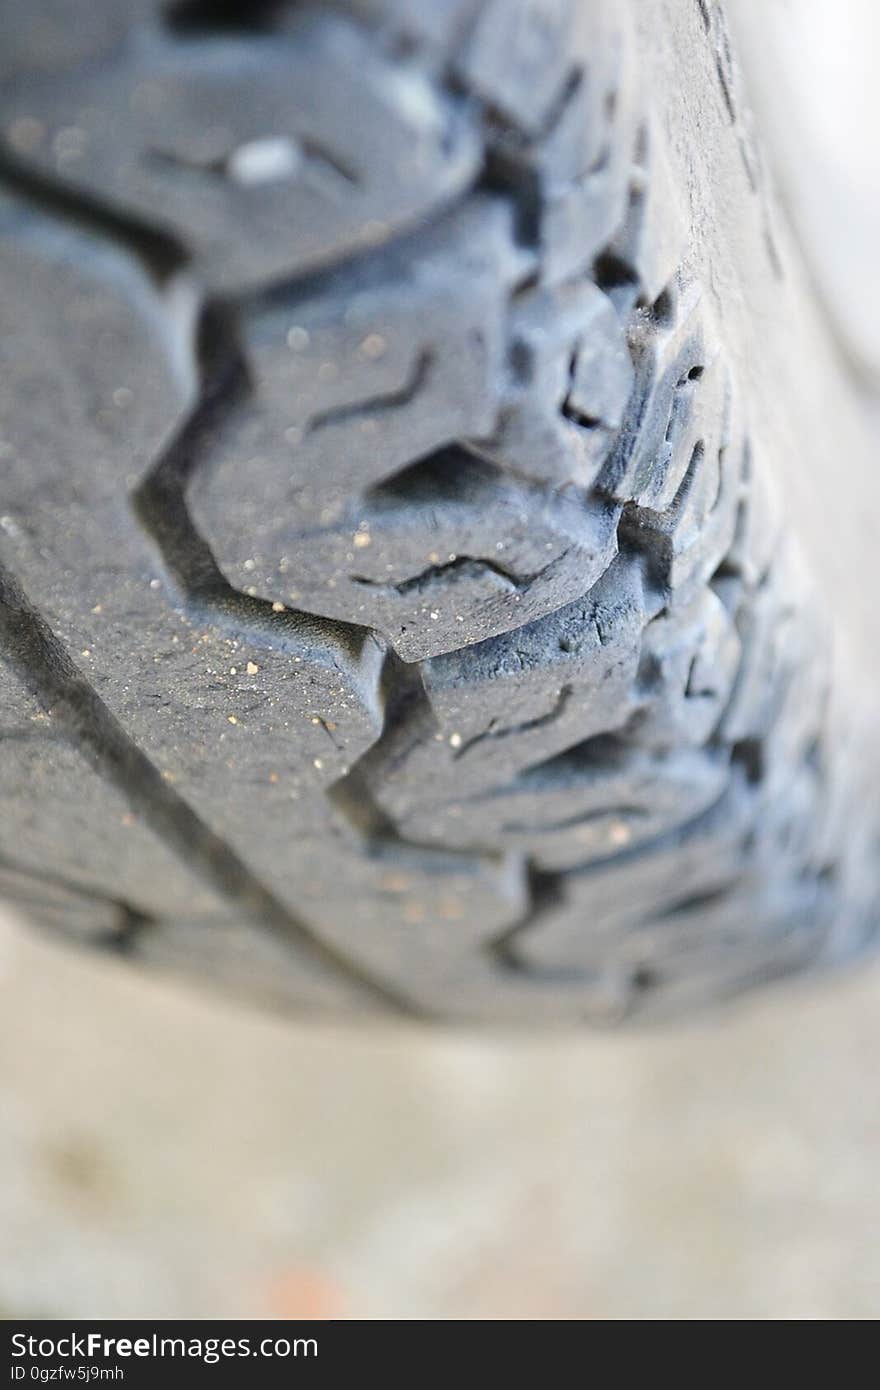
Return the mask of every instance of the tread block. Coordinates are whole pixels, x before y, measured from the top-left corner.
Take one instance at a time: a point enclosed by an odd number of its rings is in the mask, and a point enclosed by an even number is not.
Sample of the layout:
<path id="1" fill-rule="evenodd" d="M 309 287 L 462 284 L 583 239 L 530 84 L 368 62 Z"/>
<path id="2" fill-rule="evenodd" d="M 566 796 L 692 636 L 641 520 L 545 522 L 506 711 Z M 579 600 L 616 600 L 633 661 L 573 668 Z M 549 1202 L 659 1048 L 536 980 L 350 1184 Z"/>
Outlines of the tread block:
<path id="1" fill-rule="evenodd" d="M 659 513 L 672 505 L 688 470 L 696 446 L 701 442 L 706 459 L 717 460 L 729 411 L 727 373 L 704 325 L 698 288 L 692 284 L 672 284 L 650 308 L 637 308 L 630 322 L 629 339 L 636 366 L 636 383 L 617 442 L 599 478 L 599 486 L 616 498 Z"/>
<path id="2" fill-rule="evenodd" d="M 457 67 L 470 88 L 500 113 L 501 117 L 533 136 L 541 131 L 562 94 L 575 62 L 573 54 L 577 6 L 570 0 L 489 0 L 479 10 L 463 52 L 458 56 Z"/>
<path id="3" fill-rule="evenodd" d="M 473 0 L 433 0 L 433 4 L 425 5 L 416 0 L 346 0 L 346 8 L 365 22 L 378 28 L 383 35 L 388 34 L 394 39 L 427 49 L 434 60 L 449 59 L 456 52 L 474 9 Z"/>
<path id="4" fill-rule="evenodd" d="M 368 623 L 384 634 L 406 662 L 423 659 L 476 642 L 557 608 L 584 590 L 606 570 L 617 549 L 617 508 L 539 487 L 515 486 L 499 472 L 465 453 L 448 451 L 371 494 L 354 513 L 347 527 L 296 547 L 303 577 L 289 597 L 311 610 Z M 313 587 L 312 574 L 336 578 L 328 595 L 329 580 Z"/>
<path id="5" fill-rule="evenodd" d="M 682 263 L 686 249 L 686 231 L 673 182 L 657 127 L 649 120 L 643 124 L 636 142 L 626 215 L 610 243 L 610 253 L 631 270 L 644 302 L 654 303 L 673 279 L 678 266 Z"/>
<path id="6" fill-rule="evenodd" d="M 132 33 L 94 68 L 7 84 L 0 108 L 0 122 L 11 152 L 64 189 L 87 196 L 178 238 L 195 258 L 199 274 L 221 293 L 239 292 L 302 273 L 382 242 L 461 192 L 474 177 L 479 160 L 479 140 L 458 103 L 439 93 L 418 70 L 381 57 L 371 39 L 340 15 L 304 17 L 295 33 L 215 35 L 191 42 L 159 37 L 139 46 Z M 15 132 L 42 131 L 29 149 L 16 149 Z"/>
<path id="7" fill-rule="evenodd" d="M 227 500 L 252 509 L 255 490 L 265 502 L 261 520 L 299 523 L 302 530 L 335 520 L 350 500 L 460 437 L 487 435 L 495 425 L 497 380 L 504 357 L 507 294 L 523 263 L 513 244 L 509 210 L 497 199 L 477 198 L 457 217 L 348 272 L 339 272 L 311 293 L 293 289 L 258 300 L 243 315 L 239 329 L 253 390 L 253 401 L 231 419 L 191 489 L 196 517 L 208 536 L 219 530 Z M 228 541 L 228 566 L 238 562 L 236 551 Z M 232 535 L 241 549 L 242 524 Z"/>
<path id="8" fill-rule="evenodd" d="M 741 606 L 738 618 L 743 653 L 733 694 L 720 729 L 723 738 L 732 744 L 773 744 L 775 758 L 785 766 L 821 727 L 821 712 L 826 693 L 829 639 L 820 613 L 806 610 L 794 600 L 804 583 L 799 564 L 788 546 L 783 548 L 767 581 Z M 765 770 L 766 756 L 762 755 L 760 772 Z"/>
<path id="9" fill-rule="evenodd" d="M 554 891 L 528 928 L 516 938 L 515 949 L 525 968 L 539 970 L 589 969 L 610 959 L 633 966 L 647 955 L 640 943 L 666 914 L 675 910 L 700 910 L 731 889 L 752 866 L 747 847 L 754 820 L 755 798 L 742 776 L 732 778 L 722 797 L 697 820 L 675 829 L 643 851 L 574 870 L 554 880 Z M 621 872 L 626 874 L 626 893 L 620 893 Z"/>
<path id="10" fill-rule="evenodd" d="M 262 546 L 253 559 L 253 569 L 237 568 L 243 579 L 267 578 L 257 592 L 329 617 L 369 624 L 381 632 L 406 662 L 422 659 L 477 641 L 561 606 L 603 573 L 617 550 L 617 510 L 601 501 L 589 502 L 545 489 L 516 486 L 501 473 L 463 451 L 449 449 L 350 506 L 339 523 L 302 536 L 276 529 L 283 554 L 270 581 Z"/>
<path id="11" fill-rule="evenodd" d="M 3 43 L 0 49 L 0 74 L 5 82 L 64 72 L 105 57 L 121 46 L 134 28 L 153 28 L 161 0 L 92 0 L 82 7 L 76 0 L 30 0 L 25 6 L 14 0 L 0 0 L 0 28 L 3 34 Z M 45 136 L 45 130 L 40 131 L 35 112 L 24 119 L 27 123 L 7 132 L 14 150 L 28 155 Z"/>
<path id="12" fill-rule="evenodd" d="M 460 222 L 453 246 L 441 231 L 367 276 L 342 277 L 316 300 L 274 303 L 245 323 L 245 342 L 255 394 L 202 463 L 189 490 L 192 513 L 230 583 L 245 593 L 379 629 L 406 660 L 417 660 L 482 639 L 564 605 L 600 577 L 614 556 L 619 508 L 602 500 L 514 483 L 467 452 L 441 448 L 457 436 L 487 436 L 494 424 L 504 342 L 507 291 L 517 263 L 503 209 L 491 202 L 477 203 Z M 602 393 L 598 373 L 576 365 L 571 391 Z M 579 299 L 585 308 L 617 323 L 608 300 L 589 288 Z M 605 376 L 622 376 L 626 394 L 628 359 L 617 328 L 623 360 Z"/>
<path id="13" fill-rule="evenodd" d="M 546 284 L 555 284 L 584 271 L 612 238 L 626 207 L 635 122 L 634 86 L 629 68 L 628 20 L 618 5 L 523 0 L 512 5 L 503 1 L 482 6 L 456 60 L 456 73 L 485 104 L 490 170 L 523 201 L 525 218 L 539 251 Z"/>
<path id="14" fill-rule="evenodd" d="M 689 458 L 687 470 L 670 505 L 663 510 L 629 503 L 624 509 L 620 531 L 622 540 L 649 555 L 654 581 L 669 592 L 672 605 L 686 604 L 695 593 L 699 593 L 723 562 L 728 570 L 737 568 L 732 552 L 738 529 L 747 523 L 742 507 L 749 467 L 749 444 L 742 436 L 741 423 L 732 408 L 730 381 L 719 372 L 716 364 L 697 380 L 699 408 L 688 407 L 687 420 L 671 427 L 681 458 Z"/>
<path id="15" fill-rule="evenodd" d="M 565 869 L 615 854 L 623 848 L 644 843 L 705 810 L 723 794 L 728 774 L 726 758 L 701 750 L 681 750 L 670 756 L 627 747 L 612 737 L 599 736 L 515 777 L 508 786 L 463 800 L 453 800 L 414 812 L 406 821 L 407 834 L 425 841 L 463 848 L 477 845 L 488 850 L 530 851 L 534 864 L 547 870 Z"/>
<path id="16" fill-rule="evenodd" d="M 393 844 L 376 846 L 370 855 L 317 851 L 300 873 L 302 910 L 328 940 L 351 959 L 399 990 L 417 1011 L 438 1017 L 527 1017 L 525 982 L 494 960 L 490 944 L 525 917 L 530 907 L 523 860 L 518 856 L 482 857 Z M 535 1001 L 550 1019 L 566 1014 L 566 992 L 550 991 L 546 999 Z M 597 992 L 592 984 L 588 991 L 581 986 L 568 1010 L 582 1016 Z"/>
<path id="17" fill-rule="evenodd" d="M 530 156 L 542 195 L 538 239 L 546 283 L 555 285 L 588 268 L 607 250 L 623 221 L 629 201 L 638 112 L 638 97 L 631 66 L 631 48 L 626 31 L 628 17 L 614 4 L 604 6 L 579 6 L 579 24 L 595 24 L 598 30 L 587 38 L 581 80 L 573 83 L 552 129 Z"/>
<path id="18" fill-rule="evenodd" d="M 763 468 L 752 458 L 752 445 L 747 441 L 743 459 L 743 478 L 732 542 L 726 557 L 728 567 L 742 576 L 745 583 L 754 588 L 767 576 L 773 559 L 779 548 L 783 526 L 782 508 L 777 489 Z"/>
<path id="19" fill-rule="evenodd" d="M 481 445 L 486 455 L 520 476 L 547 479 L 562 486 L 588 487 L 594 482 L 617 437 L 633 385 L 633 367 L 622 326 L 612 302 L 593 284 L 585 281 L 523 296 L 513 309 L 510 334 L 510 381 L 502 406 L 499 424 L 492 438 Z"/>
<path id="20" fill-rule="evenodd" d="M 655 747 L 700 746 L 709 741 L 726 711 L 740 666 L 741 643 L 731 614 L 711 588 L 704 589 L 687 608 L 662 614 L 647 626 L 642 643 L 639 680 L 646 699 L 627 735 L 642 745 Z"/>
<path id="21" fill-rule="evenodd" d="M 458 796 L 476 794 L 507 781 L 523 768 L 551 757 L 583 739 L 622 726 L 633 714 L 639 636 L 646 620 L 641 570 L 635 562 L 618 559 L 586 597 L 516 631 L 424 663 L 421 669 L 429 704 L 412 707 L 409 717 L 396 723 L 361 764 L 374 799 L 391 818 L 407 827 L 410 814 Z"/>
<path id="22" fill-rule="evenodd" d="M 663 954 L 636 967 L 635 977 L 640 986 L 632 997 L 631 1016 L 637 1021 L 659 1021 L 723 1001 L 757 985 L 801 971 L 816 963 L 825 947 L 835 910 L 832 895 L 819 884 L 790 882 L 782 888 L 754 888 L 732 893 L 727 901 L 702 915 L 703 936 L 700 940 L 698 921 L 689 923 L 686 936 L 666 946 Z M 745 931 L 741 925 L 746 916 L 763 924 L 760 932 Z"/>
<path id="23" fill-rule="evenodd" d="M 800 805 L 806 825 L 816 792 L 802 784 L 803 796 L 759 793 L 741 777 L 735 777 L 719 802 L 689 825 L 626 860 L 627 892 L 620 893 L 621 862 L 601 864 L 565 875 L 558 883 L 558 893 L 515 943 L 525 968 L 571 973 L 626 967 L 636 979 L 645 976 L 634 992 L 634 1007 L 661 1008 L 674 980 L 699 977 L 705 992 L 711 975 L 754 978 L 775 960 L 819 950 L 829 925 L 832 894 L 820 876 L 802 872 L 804 846 L 783 830 L 795 803 Z"/>

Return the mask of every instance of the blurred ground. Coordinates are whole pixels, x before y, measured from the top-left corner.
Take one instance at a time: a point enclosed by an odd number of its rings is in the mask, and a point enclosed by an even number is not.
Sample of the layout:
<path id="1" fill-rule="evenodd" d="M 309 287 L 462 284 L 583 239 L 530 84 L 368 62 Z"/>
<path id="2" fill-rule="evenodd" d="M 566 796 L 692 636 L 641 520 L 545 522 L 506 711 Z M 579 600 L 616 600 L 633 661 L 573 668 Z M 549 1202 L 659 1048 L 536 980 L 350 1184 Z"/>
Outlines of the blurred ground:
<path id="1" fill-rule="evenodd" d="M 298 1027 L 129 972 L 123 964 L 63 952 L 0 916 L 0 1315 L 188 1317 L 281 1316 L 681 1319 L 874 1319 L 880 1307 L 880 1102 L 875 1059 L 880 1049 L 880 969 L 772 990 L 711 1021 L 631 1037 L 482 1037 L 399 1028 L 371 1033 Z M 874 142 L 879 88 L 870 80 L 872 6 L 864 0 L 737 0 L 732 8 L 765 134 L 815 275 L 851 355 L 868 369 L 880 362 L 880 306 L 875 261 L 880 209 Z"/>
<path id="2" fill-rule="evenodd" d="M 709 1023 L 629 1037 L 490 1038 L 397 1028 L 369 1034 L 292 1026 L 131 973 L 122 964 L 64 952 L 4 922 L 0 1084 L 5 1121 L 0 1142 L 0 1305 L 6 1315 L 174 1317 L 300 1315 L 386 1318 L 869 1319 L 880 1309 L 880 1109 L 875 1062 L 880 1046 L 880 971 L 772 991 Z"/>

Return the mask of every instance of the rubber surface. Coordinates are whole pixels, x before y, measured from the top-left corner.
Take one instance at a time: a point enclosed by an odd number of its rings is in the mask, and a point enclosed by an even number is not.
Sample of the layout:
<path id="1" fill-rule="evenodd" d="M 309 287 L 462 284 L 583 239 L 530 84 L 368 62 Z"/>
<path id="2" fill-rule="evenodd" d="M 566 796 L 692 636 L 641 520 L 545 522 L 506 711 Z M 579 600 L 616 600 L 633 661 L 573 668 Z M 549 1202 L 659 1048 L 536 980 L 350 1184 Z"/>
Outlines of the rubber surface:
<path id="1" fill-rule="evenodd" d="M 307 4 L 93 3 L 84 24 L 59 0 L 3 5 L 2 392 L 0 890 L 58 929 L 303 1010 L 395 1008 L 444 1018 L 617 1020 L 691 1004 L 862 946 L 873 932 L 877 817 L 848 810 L 859 754 L 827 712 L 833 666 L 828 632 L 773 490 L 713 278 L 691 250 L 696 196 L 634 70 L 635 41 L 620 6 L 549 1 Z M 723 130 L 748 173 L 761 276 L 783 274 L 758 167 L 739 123 L 736 77 L 718 7 L 689 5 L 687 24 L 715 86 L 701 118 Z"/>

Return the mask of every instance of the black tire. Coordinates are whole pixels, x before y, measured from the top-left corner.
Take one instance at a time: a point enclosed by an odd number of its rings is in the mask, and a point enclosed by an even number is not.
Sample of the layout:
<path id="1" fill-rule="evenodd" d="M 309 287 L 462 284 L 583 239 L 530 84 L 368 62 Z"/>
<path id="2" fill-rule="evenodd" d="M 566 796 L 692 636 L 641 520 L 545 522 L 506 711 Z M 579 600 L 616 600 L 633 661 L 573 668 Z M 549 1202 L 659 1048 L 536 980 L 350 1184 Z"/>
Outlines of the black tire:
<path id="1" fill-rule="evenodd" d="M 707 3 L 639 7 L 637 36 L 620 5 L 549 0 L 345 0 L 344 4 L 3 0 L 2 391 L 0 891 L 56 929 L 304 1010 L 358 1010 L 378 1003 L 433 1017 L 612 1020 L 680 1007 L 861 948 L 873 934 L 877 817 L 864 801 L 865 737 L 843 699 L 830 642 L 785 511 L 772 501 L 777 455 L 803 446 L 774 426 L 765 402 L 786 384 L 763 382 L 804 284 L 791 273 L 739 91 L 720 10 Z M 682 80 L 649 79 L 653 24 Z"/>

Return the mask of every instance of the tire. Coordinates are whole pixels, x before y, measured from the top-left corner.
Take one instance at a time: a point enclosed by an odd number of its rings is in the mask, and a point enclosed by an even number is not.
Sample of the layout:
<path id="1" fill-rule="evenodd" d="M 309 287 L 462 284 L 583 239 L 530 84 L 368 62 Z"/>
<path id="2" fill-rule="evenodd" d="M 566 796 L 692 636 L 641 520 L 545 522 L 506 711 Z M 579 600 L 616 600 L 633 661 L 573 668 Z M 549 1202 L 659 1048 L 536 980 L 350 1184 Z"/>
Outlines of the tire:
<path id="1" fill-rule="evenodd" d="M 789 512 L 786 469 L 810 466 L 810 441 L 789 428 L 796 389 L 776 369 L 798 328 L 835 406 L 841 448 L 856 411 L 772 204 L 719 7 L 705 2 L 638 7 L 559 0 L 347 0 L 335 5 L 95 0 L 83 11 L 60 0 L 3 1 L 2 391 L 0 891 L 52 930 L 303 1013 L 397 1011 L 450 1019 L 615 1021 L 676 1011 L 863 948 L 874 936 L 877 834 L 866 725 L 856 709 Z"/>

